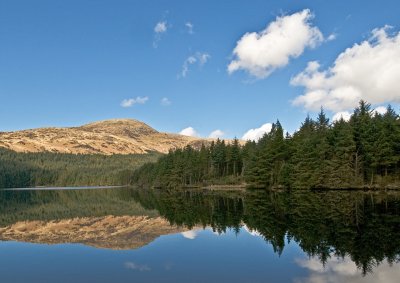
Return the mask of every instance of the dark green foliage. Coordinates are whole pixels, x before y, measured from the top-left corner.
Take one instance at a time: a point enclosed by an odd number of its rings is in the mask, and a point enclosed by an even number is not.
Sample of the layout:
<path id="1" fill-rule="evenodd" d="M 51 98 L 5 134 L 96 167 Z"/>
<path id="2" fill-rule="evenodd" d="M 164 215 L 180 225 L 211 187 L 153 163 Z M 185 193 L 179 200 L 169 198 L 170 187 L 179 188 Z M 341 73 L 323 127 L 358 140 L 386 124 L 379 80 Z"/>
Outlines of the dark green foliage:
<path id="1" fill-rule="evenodd" d="M 166 187 L 191 186 L 201 184 L 232 184 L 240 182 L 242 174 L 243 163 L 242 152 L 243 151 L 239 144 L 238 140 L 235 139 L 232 144 L 225 144 L 225 142 L 218 139 L 216 142 L 212 142 L 209 147 L 202 146 L 200 150 L 194 150 L 192 147 L 188 146 L 183 149 L 178 149 L 160 158 L 157 163 L 147 164 L 134 172 L 132 180 L 134 184 L 145 186 L 149 184 L 156 187 Z"/>
<path id="2" fill-rule="evenodd" d="M 111 189 L 45 190 L 30 190 L 24 191 L 0 190 L 0 227 L 4 227 L 15 223 L 21 221 L 40 220 L 45 221 L 66 219 L 88 217 L 99 217 L 113 215 L 113 216 L 136 215 L 159 216 L 156 210 L 147 210 L 135 201 L 133 197 L 134 191 L 126 188 L 113 188 Z"/>
<path id="3" fill-rule="evenodd" d="M 349 122 L 342 120 L 330 123 L 322 108 L 316 120 L 307 116 L 300 129 L 291 136 L 284 133 L 279 121 L 273 124 L 271 131 L 263 136 L 258 142 L 249 141 L 242 147 L 236 139 L 232 143 L 228 144 L 220 140 L 212 143 L 208 148 L 203 146 L 199 152 L 189 147 L 182 150 L 171 151 L 168 155 L 161 158 L 157 163 L 144 166 L 134 173 L 133 182 L 140 185 L 151 185 L 159 187 L 168 187 L 219 184 L 233 184 L 246 182 L 247 186 L 256 187 L 290 188 L 297 189 L 322 188 L 378 188 L 400 186 L 400 119 L 392 107 L 388 107 L 386 115 L 374 114 L 369 104 L 361 100 L 359 106 L 355 110 Z"/>
<path id="4" fill-rule="evenodd" d="M 350 256 L 360 270 L 365 274 L 374 266 L 386 259 L 391 263 L 398 261 L 400 253 L 400 240 L 398 236 L 400 232 L 400 205 L 398 193 L 350 191 L 303 191 L 279 192 L 259 190 L 250 190 L 238 192 L 219 191 L 179 190 L 164 189 L 160 190 L 137 190 L 134 196 L 145 209 L 155 209 L 171 223 L 191 228 L 197 225 L 212 227 L 214 231 L 221 233 L 230 228 L 238 231 L 243 226 L 263 237 L 266 242 L 271 244 L 275 252 L 279 254 L 283 253 L 287 240 L 292 240 L 298 243 L 302 250 L 310 256 L 316 256 L 324 263 L 331 257 L 339 257 Z"/>
<path id="5" fill-rule="evenodd" d="M 130 179 L 133 171 L 147 162 L 155 161 L 160 154 L 156 153 L 152 153 L 143 155 L 114 155 L 110 156 L 100 155 L 77 155 L 73 154 L 41 153 L 18 153 L 6 149 L 0 148 L 0 188 L 24 187 L 43 186 L 73 186 L 104 185 L 124 185 L 130 183 Z"/>

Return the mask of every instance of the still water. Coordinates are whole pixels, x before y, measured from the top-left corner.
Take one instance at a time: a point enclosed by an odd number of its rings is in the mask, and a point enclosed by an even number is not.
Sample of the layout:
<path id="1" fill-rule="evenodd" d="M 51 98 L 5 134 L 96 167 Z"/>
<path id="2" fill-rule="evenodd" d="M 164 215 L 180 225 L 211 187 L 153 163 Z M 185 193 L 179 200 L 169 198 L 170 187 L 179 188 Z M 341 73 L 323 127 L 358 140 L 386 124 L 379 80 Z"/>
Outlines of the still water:
<path id="1" fill-rule="evenodd" d="M 0 191 L 0 266 L 1 282 L 399 282 L 400 274 L 400 193 L 392 192 L 285 192 L 248 191 L 142 190 L 131 188 L 99 189 L 83 190 L 38 190 Z"/>

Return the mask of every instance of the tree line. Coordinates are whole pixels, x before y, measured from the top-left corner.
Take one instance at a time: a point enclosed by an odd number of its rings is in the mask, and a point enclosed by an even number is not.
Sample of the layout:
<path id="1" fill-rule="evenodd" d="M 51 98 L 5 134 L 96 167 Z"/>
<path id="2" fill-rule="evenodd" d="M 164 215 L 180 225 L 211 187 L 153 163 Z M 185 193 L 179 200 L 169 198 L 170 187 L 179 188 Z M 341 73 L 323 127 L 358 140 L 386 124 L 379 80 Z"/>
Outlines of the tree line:
<path id="1" fill-rule="evenodd" d="M 131 182 L 143 186 L 170 187 L 218 184 L 246 184 L 252 187 L 266 187 L 299 189 L 310 188 L 371 188 L 394 187 L 400 185 L 400 123 L 399 116 L 390 105 L 384 114 L 373 111 L 370 104 L 361 100 L 348 121 L 341 119 L 331 123 L 322 108 L 315 120 L 308 115 L 297 132 L 291 135 L 284 132 L 279 120 L 273 124 L 270 132 L 257 141 L 248 141 L 242 147 L 237 139 L 230 143 L 218 140 L 207 147 L 203 145 L 199 151 L 189 146 L 169 152 L 155 163 L 146 164 L 134 172 Z"/>
<path id="2" fill-rule="evenodd" d="M 120 155 L 113 155 L 109 156 L 97 154 L 90 155 L 43 152 L 37 153 L 18 153 L 9 149 L 0 148 L 0 188 L 30 187 L 41 186 L 79 186 L 102 185 L 124 185 L 129 184 L 131 177 L 133 171 L 147 162 L 153 162 L 157 160 L 159 153 Z"/>

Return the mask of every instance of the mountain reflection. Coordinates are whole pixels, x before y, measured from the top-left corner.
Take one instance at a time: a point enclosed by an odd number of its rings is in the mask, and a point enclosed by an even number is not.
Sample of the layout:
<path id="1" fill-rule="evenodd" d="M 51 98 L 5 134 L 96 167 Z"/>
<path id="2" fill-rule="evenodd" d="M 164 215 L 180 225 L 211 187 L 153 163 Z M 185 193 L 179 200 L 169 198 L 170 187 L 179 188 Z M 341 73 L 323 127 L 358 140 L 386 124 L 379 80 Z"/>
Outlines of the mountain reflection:
<path id="1" fill-rule="evenodd" d="M 239 234 L 242 228 L 262 238 L 271 245 L 277 254 L 283 254 L 287 241 L 295 241 L 311 260 L 306 261 L 298 259 L 297 264 L 318 273 L 314 276 L 325 276 L 318 268 L 325 266 L 327 271 L 341 269 L 347 277 L 357 270 L 361 270 L 363 274 L 400 261 L 400 194 L 395 192 L 356 192 L 336 191 L 314 192 L 220 191 L 170 190 L 103 189 L 105 190 L 53 191 L 0 191 L 0 239 L 45 243 L 79 242 L 87 245 L 117 249 L 129 249 L 141 247 L 161 235 L 173 233 L 180 233 L 188 239 L 195 239 L 196 233 L 188 230 L 209 227 L 216 233 L 224 233 L 230 228 Z M 340 264 L 335 259 L 341 259 Z"/>

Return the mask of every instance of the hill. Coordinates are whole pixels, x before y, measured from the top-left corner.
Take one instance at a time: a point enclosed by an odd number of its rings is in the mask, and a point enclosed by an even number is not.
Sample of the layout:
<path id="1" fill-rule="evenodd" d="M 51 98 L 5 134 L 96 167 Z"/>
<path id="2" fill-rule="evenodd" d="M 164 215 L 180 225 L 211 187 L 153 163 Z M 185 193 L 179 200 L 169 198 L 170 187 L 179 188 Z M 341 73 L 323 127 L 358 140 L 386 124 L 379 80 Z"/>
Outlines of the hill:
<path id="1" fill-rule="evenodd" d="M 103 154 L 107 155 L 118 154 L 143 154 L 156 151 L 162 153 L 166 153 L 171 149 L 182 148 L 189 144 L 196 148 L 200 147 L 202 143 L 208 143 L 210 140 L 168 133 L 159 132 L 142 122 L 131 119 L 115 119 L 96 122 L 77 127 L 55 128 L 57 127 L 31 129 L 11 132 L 0 132 L 0 147 L 6 148 L 18 152 L 47 152 L 62 153 L 85 154 Z"/>

